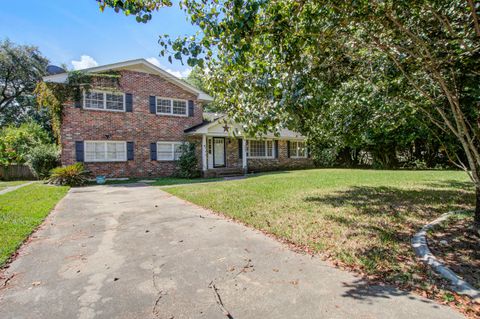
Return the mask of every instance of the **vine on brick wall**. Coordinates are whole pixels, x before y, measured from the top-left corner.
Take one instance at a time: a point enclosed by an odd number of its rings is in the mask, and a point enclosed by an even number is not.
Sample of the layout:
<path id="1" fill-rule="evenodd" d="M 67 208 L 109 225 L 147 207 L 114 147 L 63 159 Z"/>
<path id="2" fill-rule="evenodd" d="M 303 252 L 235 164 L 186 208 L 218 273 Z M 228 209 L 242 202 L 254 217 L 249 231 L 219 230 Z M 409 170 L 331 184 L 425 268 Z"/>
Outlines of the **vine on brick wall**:
<path id="1" fill-rule="evenodd" d="M 60 144 L 60 130 L 62 122 L 62 113 L 64 104 L 69 101 L 75 101 L 80 100 L 83 91 L 87 92 L 91 89 L 92 83 L 101 83 L 102 88 L 110 88 L 115 89 L 118 85 L 120 77 L 120 73 L 113 71 L 106 73 L 88 74 L 81 71 L 69 71 L 66 83 L 40 82 L 38 83 L 34 92 L 38 104 L 40 108 L 47 108 L 49 112 L 51 120 L 54 135 L 58 144 Z"/>

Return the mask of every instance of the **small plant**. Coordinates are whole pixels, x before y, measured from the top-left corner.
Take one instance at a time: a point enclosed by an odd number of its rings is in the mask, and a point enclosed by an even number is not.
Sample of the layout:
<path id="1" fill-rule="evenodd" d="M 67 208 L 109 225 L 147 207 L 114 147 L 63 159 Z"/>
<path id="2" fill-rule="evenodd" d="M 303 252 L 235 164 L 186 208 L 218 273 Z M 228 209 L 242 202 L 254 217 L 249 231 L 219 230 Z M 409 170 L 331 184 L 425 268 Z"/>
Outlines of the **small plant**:
<path id="1" fill-rule="evenodd" d="M 57 185 L 77 186 L 81 186 L 87 183 L 87 177 L 89 174 L 89 172 L 85 170 L 83 163 L 76 163 L 68 166 L 54 168 L 51 172 L 51 177 L 50 175 L 49 183 Z"/>
<path id="2" fill-rule="evenodd" d="M 199 177 L 200 173 L 198 169 L 198 163 L 197 158 L 195 152 L 195 143 L 185 143 L 180 146 L 180 150 L 181 154 L 177 162 L 177 176 L 183 178 L 192 178 Z"/>
<path id="3" fill-rule="evenodd" d="M 53 144 L 43 144 L 35 147 L 31 150 L 27 156 L 27 164 L 38 178 L 42 179 L 46 178 L 50 175 L 50 171 L 54 168 L 58 166 L 59 162 L 59 152 L 57 147 Z"/>

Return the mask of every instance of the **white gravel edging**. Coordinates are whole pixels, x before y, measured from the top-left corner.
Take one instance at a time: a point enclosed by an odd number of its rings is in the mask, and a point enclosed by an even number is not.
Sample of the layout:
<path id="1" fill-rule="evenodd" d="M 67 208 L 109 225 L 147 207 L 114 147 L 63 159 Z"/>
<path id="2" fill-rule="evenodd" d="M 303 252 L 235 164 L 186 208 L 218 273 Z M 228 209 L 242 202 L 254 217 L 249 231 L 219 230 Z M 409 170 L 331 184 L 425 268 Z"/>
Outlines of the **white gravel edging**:
<path id="1" fill-rule="evenodd" d="M 463 295 L 467 295 L 474 299 L 475 301 L 480 302 L 480 291 L 472 287 L 472 286 L 462 279 L 449 268 L 445 266 L 433 255 L 428 246 L 426 236 L 428 230 L 446 220 L 452 215 L 464 211 L 453 211 L 444 214 L 438 218 L 424 226 L 420 231 L 413 236 L 412 241 L 412 246 L 417 256 L 424 262 L 433 268 L 438 273 L 451 282 L 453 290 L 458 293 Z"/>

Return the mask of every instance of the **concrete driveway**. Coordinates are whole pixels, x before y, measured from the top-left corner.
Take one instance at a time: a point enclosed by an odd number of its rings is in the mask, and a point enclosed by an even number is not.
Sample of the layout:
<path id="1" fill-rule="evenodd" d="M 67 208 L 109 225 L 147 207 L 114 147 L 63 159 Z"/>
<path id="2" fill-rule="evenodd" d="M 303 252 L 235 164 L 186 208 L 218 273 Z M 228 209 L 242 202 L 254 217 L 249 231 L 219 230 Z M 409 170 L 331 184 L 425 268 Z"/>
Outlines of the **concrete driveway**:
<path id="1" fill-rule="evenodd" d="M 153 187 L 139 184 L 117 186 L 100 186 L 72 189 L 60 203 L 31 241 L 20 251 L 20 255 L 5 272 L 10 279 L 0 291 L 0 312 L 2 318 L 244 318 L 436 318 L 463 318 L 460 314 L 449 308 L 387 286 L 370 286 L 351 274 L 334 268 L 319 259 L 293 252 L 278 242 L 244 226 L 228 221 Z"/>

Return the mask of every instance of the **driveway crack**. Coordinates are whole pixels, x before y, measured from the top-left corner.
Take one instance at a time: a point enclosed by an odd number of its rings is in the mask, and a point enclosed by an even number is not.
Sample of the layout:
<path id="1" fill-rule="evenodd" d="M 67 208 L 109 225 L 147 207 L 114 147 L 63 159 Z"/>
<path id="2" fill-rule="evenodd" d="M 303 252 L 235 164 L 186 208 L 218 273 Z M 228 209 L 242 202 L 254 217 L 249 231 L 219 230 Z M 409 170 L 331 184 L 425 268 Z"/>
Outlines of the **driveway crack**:
<path id="1" fill-rule="evenodd" d="M 231 314 L 225 307 L 218 292 L 218 290 L 213 280 L 209 285 L 209 288 L 211 288 L 214 294 L 216 302 L 222 312 L 226 317 L 230 319 L 234 319 L 234 318 Z"/>

